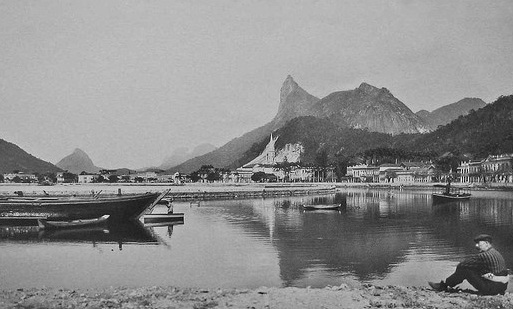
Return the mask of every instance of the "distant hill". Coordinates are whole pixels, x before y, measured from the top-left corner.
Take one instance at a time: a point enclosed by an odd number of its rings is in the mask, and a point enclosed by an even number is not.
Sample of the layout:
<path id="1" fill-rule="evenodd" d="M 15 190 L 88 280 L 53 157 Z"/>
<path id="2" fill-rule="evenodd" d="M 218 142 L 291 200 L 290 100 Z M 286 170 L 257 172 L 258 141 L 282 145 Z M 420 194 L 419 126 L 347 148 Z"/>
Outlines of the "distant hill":
<path id="1" fill-rule="evenodd" d="M 14 144 L 1 139 L 0 140 L 0 173 L 10 173 L 14 171 L 19 171 L 29 173 L 39 173 L 41 174 L 50 172 L 53 173 L 62 171 L 61 169 L 54 165 L 33 156 Z"/>
<path id="2" fill-rule="evenodd" d="M 180 164 L 188 160 L 208 153 L 217 149 L 214 145 L 205 143 L 195 147 L 192 151 L 185 147 L 178 148 L 174 150 L 172 154 L 164 159 L 162 164 L 157 168 L 165 170 L 171 168 Z"/>
<path id="3" fill-rule="evenodd" d="M 420 117 L 416 115 L 403 103 L 396 98 L 385 88 L 380 89 L 366 83 L 362 83 L 359 87 L 353 90 L 335 92 L 322 99 L 313 106 L 310 115 L 322 118 L 329 118 L 335 125 L 347 127 L 366 129 L 373 132 L 389 133 L 393 135 L 403 133 L 423 133 L 428 131 Z"/>
<path id="4" fill-rule="evenodd" d="M 494 102 L 457 119 L 431 133 L 418 136 L 413 142 L 408 145 L 408 149 L 427 150 L 432 150 L 440 153 L 449 152 L 461 154 L 467 154 L 473 157 L 479 158 L 483 158 L 490 154 L 513 153 L 513 95 L 501 97 Z"/>
<path id="5" fill-rule="evenodd" d="M 78 174 L 84 171 L 90 173 L 95 173 L 99 172 L 102 168 L 95 166 L 93 162 L 87 154 L 83 150 L 76 148 L 73 153 L 65 157 L 59 161 L 56 165 L 60 168 L 68 171 L 72 173 Z"/>
<path id="6" fill-rule="evenodd" d="M 466 115 L 472 110 L 477 110 L 486 106 L 486 103 L 482 100 L 478 98 L 465 98 L 457 102 L 447 105 L 434 110 L 431 112 L 424 110 L 422 110 L 416 113 L 424 122 L 426 126 L 433 130 L 437 129 L 441 125 L 445 125 L 462 115 Z"/>

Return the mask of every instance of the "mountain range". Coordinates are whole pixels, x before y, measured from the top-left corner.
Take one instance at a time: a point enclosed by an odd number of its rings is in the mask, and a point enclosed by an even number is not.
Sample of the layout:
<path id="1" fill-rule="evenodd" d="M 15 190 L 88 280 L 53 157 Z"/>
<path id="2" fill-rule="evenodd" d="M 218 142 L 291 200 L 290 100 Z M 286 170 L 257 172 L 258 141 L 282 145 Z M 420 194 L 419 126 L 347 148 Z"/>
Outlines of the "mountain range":
<path id="1" fill-rule="evenodd" d="M 378 88 L 363 82 L 358 88 L 351 90 L 334 92 L 321 99 L 310 94 L 298 85 L 290 75 L 284 81 L 280 91 L 280 99 L 278 112 L 272 121 L 239 137 L 232 140 L 223 146 L 209 153 L 192 159 L 170 169 L 170 171 L 190 172 L 199 169 L 202 165 L 209 164 L 218 167 L 236 168 L 240 166 L 254 158 L 265 146 L 265 142 L 273 131 L 281 128 L 289 121 L 298 117 L 309 116 L 326 120 L 338 128 L 355 129 L 361 129 L 393 135 L 404 133 L 426 133 L 442 124 L 466 114 L 471 110 L 483 105 L 483 101 L 479 99 L 465 99 L 438 109 L 432 112 L 425 111 L 415 114 L 386 88 Z M 356 143 L 366 143 L 362 139 Z"/>
<path id="2" fill-rule="evenodd" d="M 188 173 L 197 170 L 203 165 L 211 165 L 218 167 L 235 168 L 241 166 L 254 158 L 262 151 L 272 132 L 276 132 L 280 137 L 276 145 L 280 147 L 296 139 L 306 145 L 303 161 L 310 161 L 319 150 L 319 147 L 330 148 L 329 152 L 333 155 L 344 153 L 353 153 L 374 147 L 387 147 L 391 146 L 408 147 L 420 136 L 447 124 L 484 107 L 486 103 L 476 98 L 466 98 L 430 112 L 424 110 L 414 113 L 386 88 L 379 88 L 363 82 L 356 89 L 334 92 L 323 98 L 317 98 L 301 88 L 291 76 L 287 76 L 280 90 L 280 100 L 277 113 L 271 121 L 217 148 L 211 145 L 201 145 L 191 151 L 184 149 L 178 149 L 163 161 L 159 168 L 172 172 L 178 171 Z M 57 163 L 53 170 L 68 170 L 75 173 L 82 171 L 95 172 L 102 168 L 94 165 L 91 159 L 81 149 L 77 149 Z M 48 163 L 32 157 L 33 164 L 20 165 L 26 170 L 41 171 Z M 0 161 L 5 167 L 4 172 L 15 170 L 5 163 L 17 161 L 13 155 L 9 159 L 6 151 L 2 153 L 0 147 Z M 300 137 L 300 131 L 310 136 Z M 20 158 L 28 155 L 20 153 Z"/>

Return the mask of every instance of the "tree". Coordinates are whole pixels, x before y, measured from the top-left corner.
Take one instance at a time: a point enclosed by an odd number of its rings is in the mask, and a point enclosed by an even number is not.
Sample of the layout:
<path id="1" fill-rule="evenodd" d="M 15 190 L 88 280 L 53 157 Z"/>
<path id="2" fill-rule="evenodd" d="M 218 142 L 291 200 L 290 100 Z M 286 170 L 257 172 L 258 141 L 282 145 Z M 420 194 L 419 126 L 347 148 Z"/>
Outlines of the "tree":
<path id="1" fill-rule="evenodd" d="M 265 181 L 267 177 L 265 172 L 256 172 L 251 176 L 251 180 L 255 181 L 256 182 L 261 182 Z"/>
<path id="2" fill-rule="evenodd" d="M 287 158 L 285 157 L 283 161 L 284 162 L 277 163 L 275 166 L 275 168 L 282 170 L 284 174 L 284 178 L 283 181 L 285 182 L 289 180 L 289 176 L 292 169 L 292 165 L 294 164 L 288 162 Z"/>
<path id="3" fill-rule="evenodd" d="M 12 182 L 17 183 L 21 183 L 22 181 L 20 177 L 19 176 L 15 176 L 12 180 Z"/>
<path id="4" fill-rule="evenodd" d="M 315 159 L 315 163 L 318 167 L 317 176 L 318 181 L 325 181 L 326 169 L 328 165 L 328 153 L 325 148 L 316 153 Z"/>
<path id="5" fill-rule="evenodd" d="M 111 175 L 108 177 L 108 181 L 111 183 L 117 183 L 119 179 L 120 178 L 116 175 Z"/>
<path id="6" fill-rule="evenodd" d="M 216 171 L 218 170 L 211 172 L 210 171 L 207 175 L 207 181 L 211 182 L 220 180 L 220 174 Z"/>
<path id="7" fill-rule="evenodd" d="M 191 180 L 192 182 L 196 182 L 200 180 L 201 178 L 198 172 L 196 171 L 197 172 L 192 172 L 190 175 Z"/>
<path id="8" fill-rule="evenodd" d="M 65 183 L 74 183 L 78 181 L 78 175 L 68 172 L 64 172 L 63 174 L 63 178 Z"/>
<path id="9" fill-rule="evenodd" d="M 128 175 L 123 175 L 121 178 L 123 182 L 129 182 L 130 180 L 130 176 Z"/>
<path id="10" fill-rule="evenodd" d="M 385 171 L 385 176 L 388 182 L 390 182 L 390 180 L 392 180 L 396 178 L 397 178 L 397 173 L 394 171 L 387 171 L 389 170 Z"/>
<path id="11" fill-rule="evenodd" d="M 2 184 L 5 180 L 3 174 L 0 174 L 0 182 L 2 182 Z"/>

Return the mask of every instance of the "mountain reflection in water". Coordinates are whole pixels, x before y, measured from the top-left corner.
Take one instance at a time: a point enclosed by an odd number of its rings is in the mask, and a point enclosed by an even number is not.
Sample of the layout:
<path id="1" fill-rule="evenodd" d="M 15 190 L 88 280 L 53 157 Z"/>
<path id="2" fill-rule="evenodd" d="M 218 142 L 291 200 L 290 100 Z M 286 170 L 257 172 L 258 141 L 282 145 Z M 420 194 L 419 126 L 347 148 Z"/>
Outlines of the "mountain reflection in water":
<path id="1" fill-rule="evenodd" d="M 403 285 L 425 285 L 427 278 L 440 280 L 444 278 L 431 278 L 438 271 L 428 268 L 433 264 L 444 264 L 436 266 L 448 271 L 466 256 L 475 253 L 472 239 L 475 233 L 488 233 L 494 235 L 495 244 L 503 254 L 509 266 L 513 268 L 513 247 L 511 241 L 511 232 L 513 201 L 510 194 L 504 199 L 489 193 L 487 197 L 476 196 L 471 200 L 432 206 L 430 192 L 349 189 L 330 196 L 308 197 L 268 200 L 253 204 L 252 214 L 233 207 L 224 208 L 226 219 L 264 237 L 268 237 L 279 253 L 280 276 L 286 286 L 308 286 L 317 287 L 342 283 L 343 278 L 363 282 L 388 282 L 396 284 L 397 268 L 411 267 L 410 273 L 405 269 Z M 301 212 L 301 204 L 335 204 L 342 203 L 342 211 L 321 210 Z M 259 219 L 254 219 L 255 213 Z"/>

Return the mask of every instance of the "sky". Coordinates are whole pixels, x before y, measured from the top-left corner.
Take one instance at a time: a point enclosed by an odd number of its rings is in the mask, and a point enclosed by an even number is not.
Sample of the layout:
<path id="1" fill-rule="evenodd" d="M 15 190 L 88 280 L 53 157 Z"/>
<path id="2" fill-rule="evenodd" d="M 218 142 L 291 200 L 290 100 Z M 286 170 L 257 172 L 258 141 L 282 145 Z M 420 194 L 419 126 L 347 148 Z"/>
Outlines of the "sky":
<path id="1" fill-rule="evenodd" d="M 423 109 L 430 111 L 466 97 L 478 97 L 488 103 L 513 92 L 513 1 L 447 0 L 336 0 L 332 1 L 302 0 L 251 1 L 219 0 L 140 0 L 136 1 L 54 0 L 0 0 L 0 138 L 17 145 L 32 155 L 54 164 L 78 148 L 86 152 L 97 166 L 108 168 L 157 166 L 176 149 L 183 147 L 191 149 L 204 142 L 219 146 L 272 120 L 278 109 L 280 88 L 287 75 L 291 75 L 298 84 L 309 93 L 321 98 L 333 92 L 357 88 L 363 82 L 386 88 L 414 112 Z"/>

